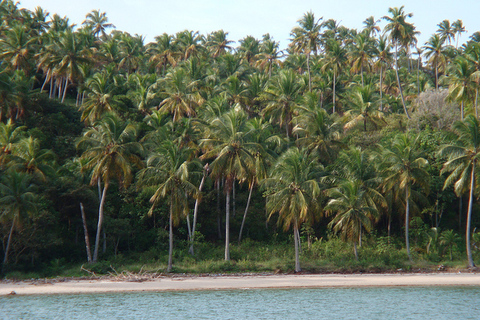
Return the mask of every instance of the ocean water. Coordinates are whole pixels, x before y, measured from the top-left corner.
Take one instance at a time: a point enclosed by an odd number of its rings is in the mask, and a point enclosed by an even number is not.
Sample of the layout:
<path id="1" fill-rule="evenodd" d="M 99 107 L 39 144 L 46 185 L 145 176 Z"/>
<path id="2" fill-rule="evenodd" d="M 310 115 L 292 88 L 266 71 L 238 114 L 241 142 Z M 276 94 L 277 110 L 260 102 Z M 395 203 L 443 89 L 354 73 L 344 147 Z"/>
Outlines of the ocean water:
<path id="1" fill-rule="evenodd" d="M 372 288 L 333 288 L 311 289 L 266 289 L 166 292 L 151 292 L 61 295 L 13 296 L 0 296 L 0 319 L 159 319 L 340 319 L 447 319 L 451 320 L 480 319 L 480 287 L 376 287 Z"/>

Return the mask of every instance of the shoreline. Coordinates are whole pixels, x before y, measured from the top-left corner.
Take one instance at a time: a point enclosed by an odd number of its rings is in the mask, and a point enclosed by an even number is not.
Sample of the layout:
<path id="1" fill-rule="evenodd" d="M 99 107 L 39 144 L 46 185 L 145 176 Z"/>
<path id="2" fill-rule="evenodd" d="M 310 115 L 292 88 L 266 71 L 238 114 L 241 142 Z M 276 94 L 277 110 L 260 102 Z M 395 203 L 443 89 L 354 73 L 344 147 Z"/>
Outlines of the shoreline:
<path id="1" fill-rule="evenodd" d="M 212 275 L 204 276 L 200 275 L 162 276 L 156 278 L 144 279 L 136 277 L 119 279 L 115 277 L 103 279 L 60 279 L 29 281 L 0 281 L 0 296 L 30 295 L 79 294 L 102 293 L 151 292 L 182 291 L 217 290 L 275 289 L 310 288 L 343 288 L 421 286 L 480 286 L 480 273 L 393 273 L 391 274 L 302 274 L 296 275 L 290 274 L 274 275 Z"/>

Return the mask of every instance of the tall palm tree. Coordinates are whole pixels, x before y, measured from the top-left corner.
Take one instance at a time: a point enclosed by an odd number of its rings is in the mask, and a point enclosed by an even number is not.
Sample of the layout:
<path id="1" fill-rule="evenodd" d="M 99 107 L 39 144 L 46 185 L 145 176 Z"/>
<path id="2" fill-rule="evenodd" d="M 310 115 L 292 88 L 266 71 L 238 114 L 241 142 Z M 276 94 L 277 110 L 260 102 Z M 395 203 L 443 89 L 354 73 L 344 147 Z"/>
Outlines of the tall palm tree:
<path id="1" fill-rule="evenodd" d="M 364 29 L 369 37 L 372 36 L 374 36 L 381 31 L 381 28 L 376 24 L 381 21 L 380 19 L 376 20 L 375 20 L 373 16 L 371 16 L 369 17 L 363 21 L 364 27 L 365 25 Z"/>
<path id="2" fill-rule="evenodd" d="M 16 145 L 24 136 L 26 127 L 24 126 L 17 126 L 11 119 L 6 123 L 0 121 L 0 167 L 8 161 L 11 157 L 13 152 Z"/>
<path id="3" fill-rule="evenodd" d="M 349 54 L 350 55 L 351 71 L 354 73 L 360 72 L 361 76 L 361 83 L 364 87 L 364 70 L 368 70 L 370 67 L 373 54 L 373 49 L 371 41 L 366 34 L 360 32 L 353 40 Z"/>
<path id="4" fill-rule="evenodd" d="M 103 183 L 103 188 L 101 195 L 98 216 L 98 222 L 93 262 L 98 261 L 98 252 L 102 227 L 104 218 L 104 207 L 106 199 L 106 194 L 112 180 L 117 178 L 120 185 L 127 187 L 132 180 L 132 166 L 141 167 L 141 160 L 139 155 L 142 151 L 142 147 L 136 140 L 137 132 L 135 126 L 126 122 L 122 122 L 117 116 L 107 114 L 101 119 L 96 121 L 93 127 L 86 130 L 77 142 L 77 148 L 83 150 L 81 158 L 87 160 L 84 169 L 91 170 L 91 175 L 90 184 L 94 185 Z"/>
<path id="5" fill-rule="evenodd" d="M 201 147 L 205 150 L 204 154 L 200 157 L 201 160 L 214 159 L 210 165 L 211 175 L 218 181 L 225 179 L 226 208 L 225 235 L 225 261 L 230 260 L 230 252 L 229 248 L 230 240 L 230 203 L 232 190 L 236 181 L 243 182 L 249 177 L 249 172 L 253 170 L 254 159 L 253 155 L 258 147 L 257 143 L 250 141 L 250 132 L 247 127 L 247 118 L 245 112 L 237 106 L 212 121 L 206 139 L 201 139 Z"/>
<path id="6" fill-rule="evenodd" d="M 454 40 L 455 38 L 455 31 L 452 27 L 449 20 L 447 19 L 444 20 L 438 24 L 438 28 L 437 32 L 443 40 L 450 44 L 452 39 Z"/>
<path id="7" fill-rule="evenodd" d="M 456 35 L 457 42 L 456 43 L 456 48 L 458 48 L 458 42 L 461 35 L 461 34 L 466 32 L 466 30 L 462 20 L 459 19 L 452 23 L 452 27 L 453 31 Z"/>
<path id="8" fill-rule="evenodd" d="M 447 161 L 444 164 L 441 173 L 451 172 L 445 181 L 444 188 L 452 184 L 454 185 L 454 190 L 457 196 L 461 196 L 467 189 L 469 193 L 469 201 L 467 217 L 466 236 L 466 248 L 469 267 L 475 267 L 473 260 L 471 246 L 471 229 L 474 197 L 476 182 L 476 171 L 480 157 L 480 123 L 476 117 L 469 115 L 463 121 L 459 121 L 454 124 L 454 130 L 457 135 L 457 138 L 454 144 L 442 146 L 438 153 L 438 157 L 447 157 Z"/>
<path id="9" fill-rule="evenodd" d="M 320 196 L 321 190 L 318 179 L 324 168 L 319 164 L 316 158 L 304 153 L 295 147 L 289 149 L 279 157 L 277 161 L 272 168 L 268 178 L 264 180 L 262 184 L 266 190 L 267 203 L 266 208 L 270 218 L 277 212 L 279 215 L 278 221 L 283 224 L 286 231 L 293 226 L 295 249 L 295 272 L 301 272 L 299 256 L 300 252 L 300 242 L 299 229 L 302 223 L 311 222 L 317 212 L 317 208 L 319 204 L 318 197 Z"/>
<path id="10" fill-rule="evenodd" d="M 434 34 L 426 43 L 424 47 L 425 56 L 428 60 L 428 62 L 435 70 L 435 87 L 438 91 L 439 81 L 439 72 L 444 70 L 446 66 L 447 62 L 447 57 L 445 47 L 443 46 L 445 39 L 441 37 L 437 34 Z"/>
<path id="11" fill-rule="evenodd" d="M 473 99 L 477 87 L 476 78 L 477 73 L 476 72 L 475 66 L 462 56 L 458 56 L 453 62 L 449 70 L 450 70 L 446 80 L 449 85 L 449 93 L 446 99 L 452 101 L 459 102 L 461 106 L 461 119 L 464 120 L 465 108 L 465 103 L 467 103 Z M 475 114 L 478 118 L 478 112 L 475 107 Z"/>
<path id="12" fill-rule="evenodd" d="M 166 33 L 162 33 L 164 34 L 155 37 L 155 42 L 148 47 L 147 51 L 150 55 L 149 60 L 154 63 L 156 68 L 162 70 L 162 75 L 165 76 L 167 65 L 174 67 L 177 65 L 178 54 L 175 46 L 174 37 Z"/>
<path id="13" fill-rule="evenodd" d="M 7 242 L 5 249 L 5 253 L 3 261 L 3 268 L 8 263 L 8 259 L 13 232 L 20 224 L 22 220 L 36 211 L 36 206 L 35 185 L 31 183 L 31 178 L 28 174 L 9 169 L 6 173 L 2 174 L 2 178 L 0 184 L 0 207 L 2 210 L 2 214 L 0 215 L 0 219 L 4 221 L 11 221 L 11 226 Z"/>
<path id="14" fill-rule="evenodd" d="M 272 70 L 274 66 L 279 66 L 281 60 L 284 56 L 283 51 L 279 50 L 279 42 L 277 42 L 272 39 L 268 36 L 267 38 L 265 35 L 260 47 L 260 52 L 257 56 L 257 60 L 256 65 L 262 70 L 268 70 L 268 77 L 271 78 L 272 74 Z"/>
<path id="15" fill-rule="evenodd" d="M 211 53 L 213 58 L 216 58 L 221 55 L 224 54 L 233 48 L 229 45 L 233 43 L 233 41 L 227 39 L 228 33 L 223 30 L 218 30 L 207 35 L 206 41 L 205 45 Z"/>
<path id="16" fill-rule="evenodd" d="M 143 169 L 139 172 L 139 186 L 151 188 L 154 193 L 150 200 L 152 204 L 149 214 L 153 214 L 153 210 L 163 198 L 169 198 L 170 205 L 169 220 L 169 254 L 167 272 L 172 271 L 173 249 L 173 226 L 178 224 L 180 218 L 188 213 L 188 195 L 196 196 L 197 188 L 189 181 L 190 167 L 189 161 L 193 150 L 180 147 L 172 141 L 166 139 L 161 145 L 156 147 L 147 160 L 147 167 Z"/>
<path id="17" fill-rule="evenodd" d="M 95 37 L 99 38 L 100 34 L 105 40 L 107 38 L 106 29 L 111 28 L 115 28 L 115 27 L 112 23 L 108 23 L 108 19 L 105 12 L 101 12 L 98 10 L 94 10 L 92 11 L 86 15 L 86 18 L 82 24 L 88 26 L 92 28 L 93 34 Z"/>
<path id="18" fill-rule="evenodd" d="M 379 80 L 380 102 L 380 111 L 383 111 L 383 84 L 384 72 L 391 64 L 392 60 L 391 47 L 386 38 L 381 35 L 376 43 L 376 48 L 375 50 L 377 59 L 375 65 L 377 71 L 379 67 Z"/>
<path id="19" fill-rule="evenodd" d="M 410 253 L 409 234 L 410 212 L 410 206 L 412 202 L 412 195 L 414 192 L 412 186 L 417 185 L 422 188 L 427 194 L 429 190 L 429 175 L 427 171 L 428 161 L 422 157 L 422 152 L 418 149 L 419 136 L 411 136 L 407 133 L 397 135 L 391 145 L 383 149 L 381 153 L 383 160 L 383 171 L 384 175 L 383 190 L 387 192 L 394 190 L 399 193 L 404 193 L 405 213 L 405 238 L 407 253 L 410 260 L 411 258 Z"/>
<path id="20" fill-rule="evenodd" d="M 370 232 L 373 227 L 373 221 L 378 218 L 378 210 L 372 203 L 368 201 L 367 192 L 362 187 L 362 182 L 358 180 L 342 182 L 339 186 L 328 191 L 329 198 L 331 198 L 324 209 L 328 213 L 336 214 L 329 224 L 329 225 L 337 234 L 339 231 L 344 239 L 353 242 L 354 246 L 354 252 L 356 260 L 358 260 L 357 243 L 361 237 L 362 231 Z"/>
<path id="21" fill-rule="evenodd" d="M 320 22 L 323 18 L 316 19 L 314 14 L 312 11 L 308 11 L 298 22 L 299 26 L 295 27 L 291 32 L 292 37 L 290 46 L 293 52 L 298 53 L 304 53 L 307 58 L 307 66 L 309 90 L 310 92 L 312 89 L 311 77 L 310 64 L 310 58 L 311 54 L 317 55 L 320 48 L 320 33 L 322 25 Z"/>
<path id="22" fill-rule="evenodd" d="M 27 74 L 32 73 L 32 58 L 35 48 L 35 43 L 36 39 L 28 32 L 24 26 L 15 26 L 8 29 L 0 38 L 0 58 L 6 65 L 9 70 L 22 70 Z"/>
<path id="23" fill-rule="evenodd" d="M 324 64 L 321 71 L 331 70 L 333 74 L 333 79 L 332 83 L 333 89 L 333 113 L 337 112 L 336 111 L 336 86 L 337 78 L 345 65 L 347 61 L 347 52 L 345 48 L 338 41 L 334 40 L 328 40 L 325 50 L 325 55 L 323 59 Z"/>
<path id="24" fill-rule="evenodd" d="M 404 6 L 399 7 L 389 8 L 388 12 L 392 15 L 390 16 L 385 16 L 382 18 L 388 22 L 384 29 L 384 33 L 389 33 L 388 37 L 394 47 L 395 51 L 395 68 L 398 86 L 402 101 L 402 105 L 405 113 L 408 119 L 411 118 L 406 107 L 398 71 L 399 71 L 398 61 L 399 57 L 399 47 L 404 45 L 406 41 L 414 30 L 414 25 L 406 21 L 406 18 L 412 17 L 414 15 L 411 13 L 405 14 L 404 9 L 403 11 Z"/>

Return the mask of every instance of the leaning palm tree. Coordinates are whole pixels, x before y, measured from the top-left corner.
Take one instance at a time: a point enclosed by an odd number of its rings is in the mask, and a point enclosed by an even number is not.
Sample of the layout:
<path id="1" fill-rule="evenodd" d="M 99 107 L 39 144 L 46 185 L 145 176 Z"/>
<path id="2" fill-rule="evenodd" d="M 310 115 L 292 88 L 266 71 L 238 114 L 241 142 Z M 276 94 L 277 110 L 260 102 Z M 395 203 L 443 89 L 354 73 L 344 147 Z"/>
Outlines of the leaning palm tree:
<path id="1" fill-rule="evenodd" d="M 192 149 L 181 148 L 176 144 L 170 140 L 165 140 L 161 145 L 155 148 L 147 160 L 147 167 L 143 169 L 139 172 L 139 186 L 150 188 L 155 192 L 149 201 L 153 204 L 148 214 L 152 214 L 154 209 L 163 198 L 169 198 L 170 205 L 169 218 L 169 257 L 168 261 L 167 272 L 172 271 L 173 247 L 173 226 L 178 223 L 181 217 L 186 215 L 188 211 L 188 195 L 197 195 L 197 189 L 189 180 L 190 168 L 190 160 L 192 153 Z"/>
<path id="2" fill-rule="evenodd" d="M 392 144 L 382 150 L 381 155 L 383 162 L 383 171 L 384 175 L 383 190 L 387 193 L 391 191 L 404 194 L 405 212 L 405 238 L 407 253 L 410 260 L 411 258 L 410 254 L 409 233 L 410 211 L 410 205 L 415 203 L 412 200 L 412 196 L 415 192 L 412 187 L 417 184 L 420 187 L 427 193 L 429 189 L 429 175 L 426 169 L 428 165 L 428 161 L 422 157 L 422 153 L 418 146 L 419 136 L 411 136 L 407 134 L 401 134 L 396 137 Z"/>
<path id="3" fill-rule="evenodd" d="M 469 115 L 463 121 L 459 121 L 454 124 L 454 130 L 457 135 L 456 144 L 446 145 L 441 148 L 437 154 L 441 157 L 447 157 L 447 161 L 444 164 L 441 173 L 451 172 L 445 181 L 444 188 L 448 187 L 449 185 L 454 184 L 454 190 L 457 196 L 461 196 L 467 189 L 469 192 L 469 201 L 467 217 L 466 236 L 466 246 L 468 263 L 471 268 L 475 266 L 472 255 L 471 246 L 471 230 L 474 195 L 476 183 L 476 171 L 480 157 L 480 123 L 476 117 Z"/>
<path id="4" fill-rule="evenodd" d="M 34 192 L 35 186 L 31 181 L 31 176 L 25 173 L 13 170 L 9 170 L 2 175 L 2 179 L 0 183 L 0 203 L 1 213 L 0 218 L 2 222 L 9 221 L 11 222 L 10 230 L 5 250 L 3 262 L 3 267 L 8 263 L 8 259 L 12 237 L 15 228 L 19 226 L 20 222 L 30 214 L 36 212 L 36 197 Z"/>
<path id="5" fill-rule="evenodd" d="M 116 115 L 108 114 L 96 122 L 93 127 L 87 129 L 80 138 L 77 143 L 77 148 L 83 150 L 81 158 L 87 160 L 84 169 L 91 170 L 91 174 L 90 185 L 98 184 L 100 193 L 102 181 L 103 183 L 103 189 L 101 193 L 98 217 L 98 222 L 93 262 L 98 261 L 98 252 L 102 227 L 104 218 L 104 207 L 106 199 L 106 194 L 112 180 L 117 179 L 122 186 L 127 186 L 130 182 L 132 178 L 132 166 L 141 167 L 141 161 L 139 155 L 142 151 L 142 147 L 136 140 L 137 132 L 135 126 L 126 122 L 122 122 Z"/>
<path id="6" fill-rule="evenodd" d="M 321 190 L 318 178 L 323 171 L 323 167 L 318 162 L 316 157 L 311 156 L 295 147 L 292 147 L 282 154 L 272 168 L 268 178 L 264 180 L 262 184 L 266 191 L 266 195 L 267 201 L 266 208 L 270 218 L 276 213 L 280 214 L 278 220 L 282 224 L 286 230 L 293 226 L 295 247 L 295 272 L 301 272 L 299 257 L 300 245 L 300 240 L 299 229 L 302 223 L 308 222 L 312 222 L 316 213 L 319 204 L 318 197 L 320 196 Z"/>
<path id="7" fill-rule="evenodd" d="M 331 199 L 324 208 L 327 213 L 335 215 L 329 225 L 337 234 L 339 231 L 344 239 L 352 242 L 354 246 L 354 252 L 356 260 L 358 260 L 357 243 L 362 235 L 363 231 L 370 232 L 373 226 L 373 222 L 378 218 L 378 211 L 375 205 L 369 200 L 368 191 L 362 188 L 363 182 L 358 180 L 342 182 L 339 186 L 328 191 L 328 194 Z"/>
<path id="8" fill-rule="evenodd" d="M 387 25 L 385 26 L 384 33 L 389 33 L 388 37 L 391 42 L 394 46 L 395 52 L 395 67 L 397 82 L 400 94 L 402 101 L 403 108 L 408 119 L 410 119 L 410 116 L 406 107 L 403 92 L 401 85 L 398 71 L 399 71 L 398 61 L 399 59 L 399 46 L 403 46 L 411 33 L 414 32 L 414 25 L 410 23 L 406 22 L 406 18 L 414 16 L 412 13 L 405 14 L 403 9 L 404 5 L 399 8 L 395 7 L 393 8 L 389 8 L 388 12 L 391 14 L 391 17 L 385 16 L 382 18 L 387 21 Z"/>

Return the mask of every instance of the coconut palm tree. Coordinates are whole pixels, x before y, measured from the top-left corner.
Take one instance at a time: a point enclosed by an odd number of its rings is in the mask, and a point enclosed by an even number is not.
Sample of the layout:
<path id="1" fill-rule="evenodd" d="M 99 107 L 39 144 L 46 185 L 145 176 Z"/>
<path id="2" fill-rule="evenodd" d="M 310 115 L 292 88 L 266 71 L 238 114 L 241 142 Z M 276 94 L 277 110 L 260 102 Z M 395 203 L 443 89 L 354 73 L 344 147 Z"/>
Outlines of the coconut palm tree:
<path id="1" fill-rule="evenodd" d="M 442 146 L 438 153 L 438 157 L 446 157 L 447 159 L 442 168 L 441 173 L 450 172 L 444 184 L 444 189 L 453 184 L 456 195 L 461 196 L 465 191 L 469 191 L 469 201 L 467 217 L 466 236 L 466 246 L 468 263 L 471 268 L 475 266 L 472 255 L 471 246 L 471 229 L 474 197 L 476 182 L 476 171 L 480 157 L 480 123 L 476 117 L 469 115 L 463 121 L 459 121 L 454 124 L 454 130 L 457 135 L 457 138 L 454 144 Z"/>
<path id="2" fill-rule="evenodd" d="M 333 91 L 333 107 L 332 112 L 335 113 L 336 111 L 336 88 L 337 78 L 344 67 L 346 63 L 348 58 L 346 49 L 336 40 L 331 39 L 327 41 L 325 49 L 325 55 L 323 59 L 324 65 L 323 63 L 322 71 L 331 70 L 333 74 L 333 79 L 332 83 Z"/>
<path id="3" fill-rule="evenodd" d="M 152 215 L 154 209 L 163 198 L 169 198 L 170 205 L 169 218 L 169 254 L 167 272 L 172 271 L 173 249 L 173 226 L 178 225 L 180 218 L 185 216 L 188 212 L 188 196 L 196 196 L 198 190 L 189 180 L 191 168 L 190 161 L 193 149 L 185 148 L 181 148 L 171 140 L 165 140 L 162 144 L 154 149 L 147 160 L 147 166 L 139 172 L 139 186 L 144 187 L 151 188 L 154 192 L 149 201 L 153 204 L 148 214 Z"/>
<path id="4" fill-rule="evenodd" d="M 460 236 L 452 230 L 444 230 L 440 235 L 440 245 L 444 245 L 445 249 L 449 249 L 450 259 L 452 262 L 453 258 L 453 247 L 456 247 L 458 242 L 460 241 Z"/>
<path id="5" fill-rule="evenodd" d="M 428 63 L 434 68 L 435 72 L 435 87 L 438 91 L 439 83 L 439 72 L 444 71 L 447 63 L 447 57 L 445 47 L 443 46 L 445 39 L 441 37 L 437 34 L 434 34 L 426 43 L 424 47 L 424 56 L 428 59 Z"/>
<path id="6" fill-rule="evenodd" d="M 404 193 L 405 213 L 405 238 L 407 253 L 411 260 L 409 239 L 410 205 L 414 204 L 412 200 L 412 194 L 416 194 L 412 187 L 417 184 L 427 194 L 429 190 L 429 174 L 426 170 L 428 165 L 428 161 L 422 157 L 422 153 L 418 146 L 419 140 L 419 136 L 411 136 L 408 133 L 397 135 L 391 145 L 382 149 L 381 154 L 383 161 L 382 165 L 384 177 L 383 186 L 383 191 L 388 192 L 394 190 L 400 194 Z"/>
<path id="7" fill-rule="evenodd" d="M 83 151 L 81 158 L 87 160 L 84 169 L 91 170 L 91 175 L 90 184 L 94 185 L 103 183 L 103 189 L 101 193 L 98 217 L 98 222 L 93 262 L 98 261 L 98 252 L 102 227 L 104 218 L 104 207 L 106 199 L 106 194 L 112 180 L 117 179 L 121 186 L 128 186 L 132 178 L 132 166 L 141 167 L 142 165 L 139 155 L 142 151 L 142 147 L 136 140 L 137 131 L 135 127 L 127 122 L 122 122 L 116 115 L 108 114 L 101 119 L 96 121 L 93 127 L 87 129 L 80 138 L 77 143 L 77 148 Z"/>
<path id="8" fill-rule="evenodd" d="M 368 198 L 366 190 L 362 188 L 363 182 L 356 180 L 342 182 L 338 187 L 329 190 L 326 194 L 331 198 L 324 209 L 329 214 L 336 214 L 328 225 L 337 233 L 341 233 L 342 237 L 346 240 L 353 242 L 354 246 L 354 252 L 356 260 L 358 260 L 357 243 L 362 235 L 363 231 L 370 232 L 373 227 L 373 223 L 378 217 L 378 211 L 376 207 Z"/>
<path id="9" fill-rule="evenodd" d="M 36 212 L 36 203 L 35 186 L 31 181 L 31 176 L 25 173 L 14 170 L 9 170 L 2 174 L 2 178 L 0 184 L 0 206 L 2 214 L 0 215 L 0 219 L 4 221 L 11 221 L 10 231 L 5 249 L 5 253 L 3 261 L 3 268 L 8 263 L 8 259 L 13 233 L 16 227 L 20 225 L 21 221 L 28 217 L 32 213 Z"/>
<path id="10" fill-rule="evenodd" d="M 445 19 L 437 25 L 439 27 L 437 31 L 441 38 L 449 44 L 451 44 L 451 39 L 455 40 L 455 32 L 451 25 L 449 20 Z"/>
<path id="11" fill-rule="evenodd" d="M 456 48 L 458 48 L 458 42 L 461 35 L 461 34 L 466 32 L 466 30 L 462 20 L 459 19 L 452 23 L 452 30 L 456 35 L 457 42 L 456 43 Z"/>
<path id="12" fill-rule="evenodd" d="M 350 129 L 356 126 L 359 122 L 363 122 L 363 128 L 366 133 L 367 129 L 367 123 L 370 122 L 377 128 L 378 125 L 385 121 L 382 113 L 377 106 L 379 99 L 371 85 L 368 85 L 363 87 L 358 86 L 353 88 L 351 93 L 349 96 L 349 103 L 350 109 L 345 112 L 345 117 L 347 121 L 344 126 L 344 129 Z"/>
<path id="13" fill-rule="evenodd" d="M 378 71 L 379 68 L 379 80 L 380 102 L 380 111 L 383 111 L 383 84 L 384 72 L 391 64 L 392 60 L 391 47 L 386 38 L 381 35 L 376 43 L 375 51 L 377 59 L 375 63 L 375 67 Z"/>
<path id="14" fill-rule="evenodd" d="M 154 63 L 157 70 L 160 69 L 162 70 L 162 75 L 165 76 L 168 64 L 174 68 L 177 64 L 178 54 L 177 49 L 175 46 L 174 36 L 164 33 L 161 35 L 155 37 L 155 42 L 151 44 L 147 49 L 147 53 L 150 54 L 149 61 Z"/>
<path id="15" fill-rule="evenodd" d="M 6 123 L 0 121 L 0 167 L 6 163 L 11 158 L 17 143 L 22 139 L 25 134 L 26 126 L 18 126 L 10 120 Z"/>
<path id="16" fill-rule="evenodd" d="M 268 77 L 271 78 L 272 74 L 272 70 L 274 66 L 279 66 L 281 60 L 284 56 L 283 51 L 279 50 L 279 43 L 270 38 L 268 34 L 265 35 L 260 47 L 260 52 L 257 56 L 257 60 L 256 65 L 258 67 L 262 70 L 268 70 Z"/>
<path id="17" fill-rule="evenodd" d="M 159 111 L 163 113 L 168 113 L 173 115 L 173 122 L 177 121 L 186 116 L 191 117 L 195 116 L 196 113 L 195 108 L 203 103 L 203 99 L 199 93 L 194 88 L 195 83 L 191 81 L 184 68 L 176 68 L 167 74 L 163 80 L 158 83 L 158 84 L 163 86 L 163 92 L 158 95 L 165 97 L 159 105 Z"/>
<path id="18" fill-rule="evenodd" d="M 225 235 L 225 261 L 230 260 L 230 252 L 229 248 L 230 240 L 230 203 L 232 190 L 236 181 L 243 182 L 247 179 L 254 166 L 254 159 L 253 155 L 258 147 L 257 143 L 250 141 L 250 132 L 247 127 L 247 117 L 245 113 L 241 108 L 237 106 L 219 117 L 213 120 L 207 133 L 207 138 L 201 140 L 200 146 L 205 150 L 204 154 L 200 157 L 201 160 L 214 159 L 210 165 L 211 175 L 218 181 L 225 179 L 226 208 Z"/>
<path id="19" fill-rule="evenodd" d="M 88 27 L 92 28 L 93 34 L 95 37 L 99 38 L 100 34 L 105 40 L 107 38 L 106 29 L 111 28 L 116 28 L 112 23 L 108 23 L 108 19 L 105 12 L 101 12 L 98 10 L 94 10 L 86 15 L 86 19 L 83 21 L 82 25 L 88 26 Z"/>
<path id="20" fill-rule="evenodd" d="M 349 53 L 351 66 L 351 72 L 354 73 L 360 72 L 361 76 L 361 80 L 362 88 L 364 85 L 364 70 L 369 70 L 371 63 L 374 50 L 370 39 L 365 33 L 360 33 L 354 38 Z"/>
<path id="21" fill-rule="evenodd" d="M 32 73 L 32 57 L 35 50 L 35 46 L 36 38 L 32 36 L 24 26 L 19 25 L 8 29 L 0 38 L 0 60 L 6 65 L 8 70 L 22 70 L 27 74 Z"/>
<path id="22" fill-rule="evenodd" d="M 289 149 L 279 157 L 277 161 L 272 168 L 268 178 L 264 180 L 262 184 L 266 191 L 266 208 L 270 218 L 276 213 L 280 214 L 278 220 L 284 227 L 286 231 L 293 226 L 295 249 L 295 272 L 301 272 L 299 256 L 300 252 L 300 240 L 299 229 L 301 224 L 313 221 L 319 205 L 319 198 L 321 190 L 318 178 L 323 173 L 323 168 L 318 162 L 314 156 L 310 156 L 294 147 Z"/>
<path id="23" fill-rule="evenodd" d="M 207 37 L 205 40 L 205 45 L 207 49 L 211 53 L 213 58 L 216 58 L 221 55 L 232 50 L 232 47 L 229 45 L 235 42 L 227 39 L 228 33 L 223 30 L 218 30 L 207 35 Z"/>
<path id="24" fill-rule="evenodd" d="M 270 83 L 266 89 L 264 94 L 265 98 L 268 102 L 267 106 L 263 109 L 263 114 L 270 117 L 272 119 L 277 119 L 278 123 L 285 126 L 286 134 L 287 138 L 291 136 L 292 128 L 292 123 L 291 123 L 294 113 L 295 108 L 297 107 L 300 101 L 302 90 L 302 85 L 299 81 L 297 74 L 291 70 L 282 70 L 279 74 L 271 79 Z"/>
<path id="25" fill-rule="evenodd" d="M 414 15 L 411 13 L 405 14 L 404 10 L 404 6 L 399 7 L 401 8 L 396 7 L 387 9 L 391 16 L 385 16 L 382 18 L 388 22 L 384 29 L 384 34 L 388 33 L 388 37 L 394 47 L 395 51 L 395 68 L 398 86 L 402 101 L 402 105 L 405 113 L 408 119 L 410 119 L 410 116 L 406 107 L 398 71 L 399 71 L 398 61 L 399 59 L 399 47 L 404 46 L 407 41 L 411 38 L 410 36 L 414 30 L 414 25 L 406 21 L 406 19 Z"/>
<path id="26" fill-rule="evenodd" d="M 309 90 L 310 92 L 312 89 L 310 65 L 310 58 L 311 54 L 317 55 L 320 48 L 320 33 L 322 25 L 320 22 L 323 18 L 316 19 L 314 14 L 312 11 L 308 11 L 298 22 L 299 26 L 295 27 L 291 32 L 292 39 L 291 40 L 290 47 L 294 53 L 304 53 L 307 58 L 307 67 Z"/>
<path id="27" fill-rule="evenodd" d="M 477 89 L 476 77 L 478 73 L 474 65 L 470 63 L 470 61 L 459 55 L 450 66 L 449 73 L 445 80 L 449 85 L 449 93 L 446 98 L 447 100 L 459 102 L 461 106 L 461 119 L 464 120 L 465 108 L 465 103 L 472 101 Z M 478 117 L 478 112 L 475 107 L 475 116 Z"/>

